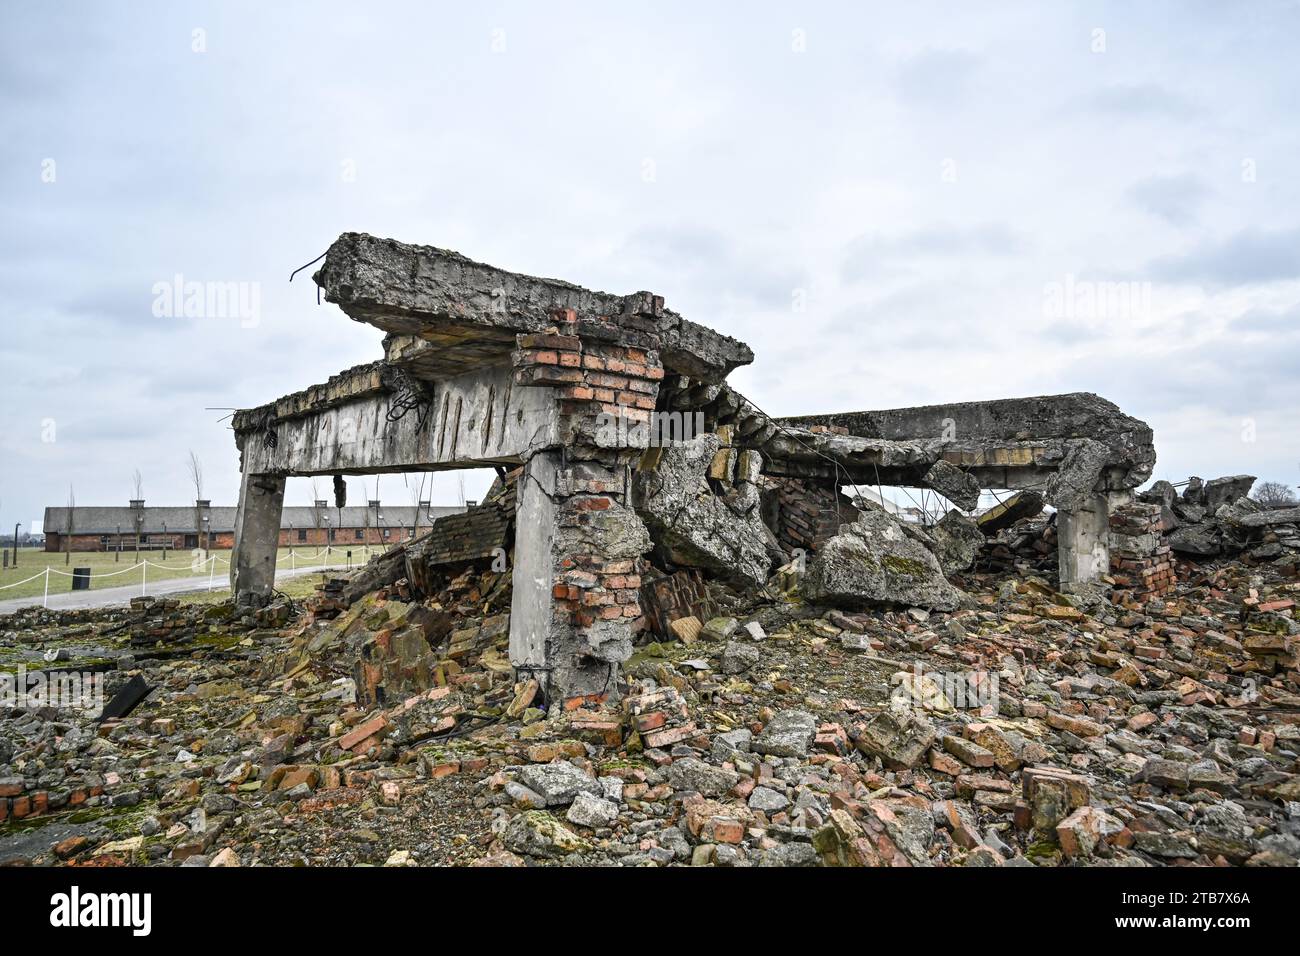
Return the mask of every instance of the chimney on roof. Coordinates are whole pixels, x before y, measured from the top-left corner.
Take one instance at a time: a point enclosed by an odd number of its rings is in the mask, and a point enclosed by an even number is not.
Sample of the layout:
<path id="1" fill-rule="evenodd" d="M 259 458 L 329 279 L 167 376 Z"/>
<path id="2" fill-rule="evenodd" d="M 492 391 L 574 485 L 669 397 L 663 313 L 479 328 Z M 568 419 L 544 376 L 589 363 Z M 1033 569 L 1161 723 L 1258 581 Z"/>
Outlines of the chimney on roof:
<path id="1" fill-rule="evenodd" d="M 368 501 L 368 506 L 373 509 L 378 510 L 380 507 L 380 501 L 376 499 Z"/>
<path id="2" fill-rule="evenodd" d="M 427 511 L 430 508 L 431 502 L 430 500 L 420 500 L 418 504 L 419 508 Z"/>
<path id="3" fill-rule="evenodd" d="M 210 508 L 210 499 L 196 499 L 195 505 L 197 507 L 195 508 L 206 509 Z"/>
<path id="4" fill-rule="evenodd" d="M 329 507 L 329 503 L 327 499 L 317 499 L 314 506 L 318 509 L 324 509 Z"/>
<path id="5" fill-rule="evenodd" d="M 142 510 L 145 504 L 144 499 L 130 499 L 130 509 Z"/>

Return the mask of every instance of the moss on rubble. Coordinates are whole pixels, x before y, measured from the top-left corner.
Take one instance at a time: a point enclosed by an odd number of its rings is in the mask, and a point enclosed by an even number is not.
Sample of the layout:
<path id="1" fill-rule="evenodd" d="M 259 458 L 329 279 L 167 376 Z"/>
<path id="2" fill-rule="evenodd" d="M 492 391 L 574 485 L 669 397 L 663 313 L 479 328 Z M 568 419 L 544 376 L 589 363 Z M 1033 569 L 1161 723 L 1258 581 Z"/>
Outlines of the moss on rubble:
<path id="1" fill-rule="evenodd" d="M 880 560 L 886 571 L 895 574 L 913 576 L 922 576 L 928 573 L 929 569 L 922 561 L 914 559 L 896 556 L 885 556 Z"/>

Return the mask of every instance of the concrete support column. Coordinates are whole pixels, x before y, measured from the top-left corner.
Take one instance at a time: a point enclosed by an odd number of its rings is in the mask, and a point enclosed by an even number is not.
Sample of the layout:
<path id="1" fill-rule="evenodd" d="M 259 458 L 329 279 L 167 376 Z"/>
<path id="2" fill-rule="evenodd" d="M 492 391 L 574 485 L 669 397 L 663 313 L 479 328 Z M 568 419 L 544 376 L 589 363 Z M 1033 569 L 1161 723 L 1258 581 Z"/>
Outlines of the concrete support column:
<path id="1" fill-rule="evenodd" d="M 281 476 L 252 474 L 245 472 L 242 477 L 235 527 L 230 577 L 232 593 L 239 605 L 261 606 L 267 603 L 274 585 L 281 516 L 286 479 Z"/>
<path id="2" fill-rule="evenodd" d="M 547 648 L 554 612 L 553 582 L 554 570 L 552 557 L 556 520 L 555 489 L 560 456 L 558 452 L 549 451 L 536 454 L 526 462 L 516 490 L 516 530 L 512 576 L 513 582 L 509 647 L 510 659 L 521 678 L 535 677 L 545 686 L 548 681 L 548 659 Z"/>
<path id="3" fill-rule="evenodd" d="M 1109 517 L 1111 507 L 1120 505 L 1132 497 L 1128 494 L 1091 493 L 1083 497 L 1075 508 L 1059 510 L 1057 518 L 1059 570 L 1061 590 L 1067 592 L 1077 585 L 1094 583 L 1109 572 Z"/>

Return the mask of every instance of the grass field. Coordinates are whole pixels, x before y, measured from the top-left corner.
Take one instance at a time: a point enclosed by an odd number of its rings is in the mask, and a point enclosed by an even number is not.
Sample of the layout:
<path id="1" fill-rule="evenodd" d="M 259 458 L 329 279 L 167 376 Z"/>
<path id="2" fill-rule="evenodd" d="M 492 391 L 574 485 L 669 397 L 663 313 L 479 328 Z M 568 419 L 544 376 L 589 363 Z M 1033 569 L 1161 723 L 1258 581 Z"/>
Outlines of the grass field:
<path id="1" fill-rule="evenodd" d="M 144 574 L 146 583 L 170 579 L 208 576 L 210 567 L 213 582 L 219 588 L 228 586 L 230 551 L 208 551 L 209 563 L 198 564 L 188 551 L 167 553 L 166 559 L 160 551 L 140 551 L 140 561 L 149 561 L 149 567 L 142 569 L 133 550 L 123 550 L 119 559 L 115 552 L 73 552 L 70 562 L 65 563 L 66 554 L 19 548 L 18 566 L 0 570 L 0 601 L 17 598 L 40 597 L 45 593 L 45 569 L 49 567 L 49 594 L 59 594 L 71 591 L 73 568 L 91 568 L 91 590 L 128 586 L 139 588 Z M 300 547 L 295 549 L 281 548 L 278 555 L 277 567 L 285 571 L 295 567 L 326 565 L 344 569 L 347 565 L 346 549 L 333 548 L 327 555 L 325 548 Z M 384 549 L 359 546 L 351 548 L 353 566 Z M 306 579 L 317 580 L 313 574 Z"/>

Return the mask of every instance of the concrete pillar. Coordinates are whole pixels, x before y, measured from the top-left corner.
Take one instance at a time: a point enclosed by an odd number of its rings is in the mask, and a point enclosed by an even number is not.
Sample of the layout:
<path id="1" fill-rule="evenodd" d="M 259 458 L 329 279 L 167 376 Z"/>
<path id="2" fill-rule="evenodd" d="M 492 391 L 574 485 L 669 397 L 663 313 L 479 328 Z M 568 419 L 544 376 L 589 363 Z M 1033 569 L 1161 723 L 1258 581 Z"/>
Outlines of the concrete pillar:
<path id="1" fill-rule="evenodd" d="M 536 454 L 526 462 L 516 493 L 516 530 L 512 575 L 513 583 L 509 645 L 510 659 L 521 679 L 536 678 L 545 686 L 548 682 L 548 665 L 547 645 L 554 613 L 553 583 L 554 571 L 552 554 L 555 534 L 556 505 L 554 499 L 560 457 L 558 452 L 549 451 Z"/>
<path id="2" fill-rule="evenodd" d="M 285 488 L 285 477 L 243 473 L 235 526 L 230 578 L 232 592 L 238 604 L 256 606 L 267 604 L 274 585 L 281 513 Z"/>
<path id="3" fill-rule="evenodd" d="M 1076 585 L 1092 584 L 1109 572 L 1109 517 L 1111 508 L 1127 501 L 1131 496 L 1127 494 L 1092 493 L 1085 496 L 1076 508 L 1058 511 L 1057 522 L 1060 587 L 1066 593 Z"/>

